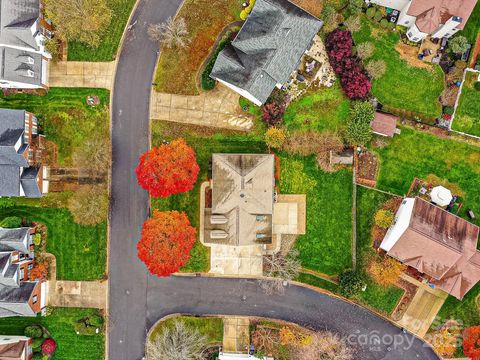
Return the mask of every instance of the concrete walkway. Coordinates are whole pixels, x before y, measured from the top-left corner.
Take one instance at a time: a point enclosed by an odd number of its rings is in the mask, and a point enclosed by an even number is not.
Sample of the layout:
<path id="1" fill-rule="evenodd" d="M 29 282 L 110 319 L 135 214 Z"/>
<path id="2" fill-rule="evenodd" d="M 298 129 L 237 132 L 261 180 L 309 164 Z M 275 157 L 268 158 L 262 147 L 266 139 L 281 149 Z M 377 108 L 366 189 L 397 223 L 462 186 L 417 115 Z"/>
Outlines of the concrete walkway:
<path id="1" fill-rule="evenodd" d="M 426 284 L 418 281 L 405 274 L 402 274 L 401 278 L 419 287 L 418 288 L 417 292 L 402 318 L 398 322 L 398 324 L 421 338 L 425 336 L 428 330 L 435 319 L 443 304 L 448 295 L 446 292 L 438 289 L 432 289 Z"/>
<path id="2" fill-rule="evenodd" d="M 56 259 L 54 255 L 49 253 L 44 255 L 50 260 L 50 280 L 47 281 L 47 304 L 51 306 L 62 307 L 95 308 L 102 309 L 106 309 L 107 297 L 107 281 L 65 281 L 56 279 Z"/>
<path id="3" fill-rule="evenodd" d="M 49 68 L 49 87 L 78 87 L 111 89 L 113 82 L 113 76 L 115 69 L 115 62 L 89 62 L 62 61 L 58 62 L 51 62 Z"/>
<path id="4" fill-rule="evenodd" d="M 237 353 L 245 353 L 249 346 L 250 341 L 249 330 L 249 318 L 245 317 L 229 317 L 224 319 L 223 347 L 222 347 L 224 352 Z"/>
<path id="5" fill-rule="evenodd" d="M 254 125 L 252 119 L 243 112 L 239 105 L 239 95 L 218 83 L 214 90 L 195 96 L 179 95 L 159 93 L 152 90 L 150 106 L 150 117 L 155 120 L 162 120 L 182 123 L 247 131 Z"/>

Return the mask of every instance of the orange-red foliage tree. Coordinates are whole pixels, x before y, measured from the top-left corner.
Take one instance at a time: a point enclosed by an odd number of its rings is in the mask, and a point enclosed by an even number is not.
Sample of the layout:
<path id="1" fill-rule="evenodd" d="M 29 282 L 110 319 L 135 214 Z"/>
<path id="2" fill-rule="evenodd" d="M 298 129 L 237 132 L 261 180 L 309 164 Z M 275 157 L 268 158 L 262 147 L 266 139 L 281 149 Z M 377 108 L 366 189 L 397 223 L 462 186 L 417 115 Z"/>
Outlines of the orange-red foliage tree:
<path id="1" fill-rule="evenodd" d="M 196 229 L 191 226 L 188 217 L 184 212 L 172 211 L 168 211 L 162 212 L 155 210 L 152 217 L 146 220 L 143 226 L 141 239 L 137 245 L 138 255 L 139 259 L 143 261 L 151 273 L 160 277 L 167 276 L 179 270 L 182 266 L 186 264 L 190 257 L 190 251 L 196 240 Z"/>
<path id="2" fill-rule="evenodd" d="M 39 262 L 35 261 L 35 265 L 34 266 L 31 270 L 29 275 L 29 279 L 32 281 L 39 280 L 46 280 L 48 275 L 48 271 L 49 263 L 46 261 L 41 261 Z"/>
<path id="3" fill-rule="evenodd" d="M 177 139 L 169 143 L 153 148 L 141 155 L 139 163 L 136 169 L 137 179 L 140 186 L 151 193 L 150 195 L 156 197 L 163 197 L 191 190 L 195 184 L 200 169 L 196 161 L 194 150 L 186 143 L 184 139 Z"/>
<path id="4" fill-rule="evenodd" d="M 474 360 L 480 360 L 480 326 L 473 326 L 465 329 L 463 335 L 463 346 L 465 355 Z"/>

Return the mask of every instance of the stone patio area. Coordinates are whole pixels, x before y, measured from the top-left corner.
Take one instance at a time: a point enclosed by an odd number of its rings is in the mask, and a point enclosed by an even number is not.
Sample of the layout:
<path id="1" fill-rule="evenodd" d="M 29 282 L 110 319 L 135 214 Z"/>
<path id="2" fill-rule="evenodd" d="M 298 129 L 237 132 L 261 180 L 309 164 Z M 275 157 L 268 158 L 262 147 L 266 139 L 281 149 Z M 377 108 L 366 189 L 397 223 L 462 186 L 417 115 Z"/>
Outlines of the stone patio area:
<path id="1" fill-rule="evenodd" d="M 115 62 L 89 62 L 62 61 L 58 62 L 50 62 L 49 71 L 49 87 L 86 87 L 111 89 L 113 84 L 113 79 L 115 68 Z"/>
<path id="2" fill-rule="evenodd" d="M 159 93 L 152 90 L 150 110 L 150 117 L 155 120 L 162 120 L 190 124 L 233 129 L 245 131 L 251 129 L 253 125 L 253 121 L 250 116 L 246 115 L 239 106 L 239 95 L 221 84 L 217 84 L 214 90 L 206 92 L 196 96 L 178 95 L 173 94 Z"/>
<path id="3" fill-rule="evenodd" d="M 231 318 L 224 318 L 224 325 L 223 344 L 222 349 L 224 352 L 239 353 L 245 353 L 249 346 L 249 319 L 245 317 L 235 317 Z"/>

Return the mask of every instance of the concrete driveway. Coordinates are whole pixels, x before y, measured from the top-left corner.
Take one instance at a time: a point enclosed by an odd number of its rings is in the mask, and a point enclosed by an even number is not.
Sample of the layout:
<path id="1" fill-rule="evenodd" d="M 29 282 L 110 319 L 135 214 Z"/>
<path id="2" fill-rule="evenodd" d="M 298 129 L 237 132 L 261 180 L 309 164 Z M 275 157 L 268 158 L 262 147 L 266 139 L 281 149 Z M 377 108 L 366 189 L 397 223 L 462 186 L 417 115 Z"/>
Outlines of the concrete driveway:
<path id="1" fill-rule="evenodd" d="M 49 87 L 77 87 L 98 88 L 111 89 L 113 84 L 113 77 L 115 69 L 115 62 L 91 62 L 62 61 L 58 62 L 50 62 L 49 69 Z"/>

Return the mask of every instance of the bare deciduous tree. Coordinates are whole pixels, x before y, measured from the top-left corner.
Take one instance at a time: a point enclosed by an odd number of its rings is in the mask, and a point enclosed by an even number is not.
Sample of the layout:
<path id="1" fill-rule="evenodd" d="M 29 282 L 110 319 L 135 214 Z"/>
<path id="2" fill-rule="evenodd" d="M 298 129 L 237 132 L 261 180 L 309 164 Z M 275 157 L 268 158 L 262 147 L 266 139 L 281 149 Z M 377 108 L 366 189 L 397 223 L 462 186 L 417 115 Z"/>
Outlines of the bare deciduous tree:
<path id="1" fill-rule="evenodd" d="M 293 354 L 292 360 L 349 360 L 353 359 L 353 350 L 337 335 L 328 331 L 321 331 L 323 332 L 318 332 L 313 335 L 313 340 L 309 346 L 299 348 L 298 351 Z"/>
<path id="2" fill-rule="evenodd" d="M 187 46 L 188 42 L 188 31 L 185 19 L 183 18 L 173 19 L 171 16 L 166 22 L 159 24 L 150 24 L 147 30 L 148 35 L 152 41 L 161 42 L 165 46 L 169 48 L 179 47 L 182 48 Z"/>
<path id="3" fill-rule="evenodd" d="M 69 200 L 68 204 L 68 208 L 72 214 L 76 223 L 84 225 L 94 225 L 106 220 L 108 213 L 109 201 L 107 189 L 102 185 L 88 185 L 82 187 L 77 191 L 74 194 Z"/>
<path id="4" fill-rule="evenodd" d="M 273 279 L 264 279 L 260 280 L 260 285 L 267 294 L 279 293 L 283 293 L 284 289 L 283 282 L 292 280 L 298 275 L 301 269 L 301 264 L 298 258 L 299 252 L 295 249 L 290 251 L 290 253 L 285 256 L 280 254 L 276 254 L 263 257 L 265 271 L 264 272 L 265 276 Z"/>
<path id="5" fill-rule="evenodd" d="M 206 344 L 206 337 L 195 329 L 187 326 L 181 321 L 175 321 L 172 327 L 167 327 L 153 339 L 149 339 L 147 342 L 147 360 L 163 360 L 167 359 L 172 360 L 197 360 L 201 359 L 201 352 Z"/>
<path id="6" fill-rule="evenodd" d="M 73 158 L 75 166 L 82 169 L 87 169 L 96 174 L 102 175 L 108 172 L 111 160 L 110 143 L 108 139 L 96 136 L 88 139 L 79 147 L 74 151 Z"/>

